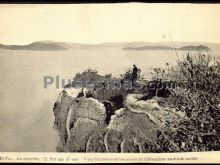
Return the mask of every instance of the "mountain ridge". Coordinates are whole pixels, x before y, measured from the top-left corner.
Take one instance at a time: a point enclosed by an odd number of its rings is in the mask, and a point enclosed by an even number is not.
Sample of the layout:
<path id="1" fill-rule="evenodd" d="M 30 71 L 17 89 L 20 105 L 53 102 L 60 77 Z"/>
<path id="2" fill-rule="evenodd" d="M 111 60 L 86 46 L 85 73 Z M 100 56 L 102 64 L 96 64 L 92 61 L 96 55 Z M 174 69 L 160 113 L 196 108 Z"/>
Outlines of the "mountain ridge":
<path id="1" fill-rule="evenodd" d="M 185 46 L 177 48 L 170 47 L 166 46 L 162 46 L 154 45 L 156 46 L 151 46 L 135 47 L 126 47 L 122 49 L 125 50 L 176 50 L 192 51 L 211 51 L 211 49 L 209 47 L 201 45 L 197 46 Z"/>
<path id="2" fill-rule="evenodd" d="M 174 49 L 173 43 L 169 42 L 140 42 L 108 42 L 92 44 L 90 43 L 88 44 L 80 43 L 62 42 L 50 41 L 36 41 L 38 42 L 33 42 L 29 44 L 25 45 L 8 45 L 0 44 L 0 48 L 4 49 L 13 50 L 23 50 L 44 51 L 52 51 L 65 50 L 77 48 L 77 49 L 98 48 L 105 48 L 116 47 L 123 50 L 174 50 L 175 48 Z M 177 48 L 175 49 L 181 50 L 196 50 L 198 49 L 210 51 L 214 48 L 220 49 L 220 44 L 216 43 L 190 42 L 176 42 L 175 45 Z"/>

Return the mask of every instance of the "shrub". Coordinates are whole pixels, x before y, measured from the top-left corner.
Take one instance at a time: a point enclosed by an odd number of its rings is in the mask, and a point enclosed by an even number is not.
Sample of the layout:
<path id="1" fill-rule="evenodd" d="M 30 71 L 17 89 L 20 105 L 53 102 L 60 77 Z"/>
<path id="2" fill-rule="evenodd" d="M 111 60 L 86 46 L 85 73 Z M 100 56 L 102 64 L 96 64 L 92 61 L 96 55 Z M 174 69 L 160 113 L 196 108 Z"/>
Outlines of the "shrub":
<path id="1" fill-rule="evenodd" d="M 169 125 L 173 129 L 169 131 L 166 135 L 179 147 L 180 151 L 201 151 L 220 150 L 220 83 L 220 64 L 217 62 L 212 62 L 212 57 L 205 55 L 201 55 L 191 56 L 188 54 L 183 60 L 177 61 L 177 65 L 171 69 L 168 77 L 166 78 L 170 81 L 173 81 L 177 83 L 185 82 L 185 86 L 176 88 L 169 89 L 171 93 L 170 99 L 177 109 L 186 113 L 188 118 L 185 120 L 179 122 L 177 121 L 175 125 Z"/>
<path id="2" fill-rule="evenodd" d="M 132 68 L 128 69 L 125 73 L 120 75 L 122 80 L 127 80 L 125 79 L 133 80 L 132 75 L 133 70 L 131 69 Z M 143 80 L 144 79 L 144 75 L 141 75 L 141 70 L 142 69 L 138 68 L 137 76 L 137 80 Z"/>
<path id="3" fill-rule="evenodd" d="M 124 90 L 121 86 L 123 84 L 121 84 L 125 78 L 126 77 L 121 76 L 120 78 L 112 77 L 112 75 L 111 74 L 101 75 L 95 70 L 88 68 L 90 69 L 87 69 L 81 73 L 77 73 L 73 78 L 72 86 L 77 86 L 78 83 L 80 83 L 81 87 L 86 87 L 90 89 L 91 97 L 93 97 L 99 100 L 99 101 L 112 100 L 113 98 L 113 101 L 115 97 L 120 97 L 125 98 L 127 94 L 131 92 L 131 91 L 127 90 L 129 91 Z M 121 74 L 124 75 L 128 75 L 128 72 L 124 73 L 126 74 Z"/>

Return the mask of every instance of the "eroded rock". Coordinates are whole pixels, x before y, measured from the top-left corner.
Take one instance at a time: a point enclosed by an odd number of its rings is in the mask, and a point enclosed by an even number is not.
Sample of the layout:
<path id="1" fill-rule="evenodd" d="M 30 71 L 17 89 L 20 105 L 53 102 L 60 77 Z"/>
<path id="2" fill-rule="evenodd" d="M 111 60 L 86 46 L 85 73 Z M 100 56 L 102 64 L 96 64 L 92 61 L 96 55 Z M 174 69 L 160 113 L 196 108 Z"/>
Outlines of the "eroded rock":
<path id="1" fill-rule="evenodd" d="M 184 117 L 184 115 L 174 109 L 160 106 L 156 99 L 144 100 L 140 99 L 144 96 L 140 94 L 129 94 L 123 103 L 123 107 L 117 110 L 112 110 L 108 108 L 114 107 L 111 102 L 107 101 L 101 102 L 93 98 L 86 98 L 86 97 L 79 99 L 77 93 L 73 88 L 70 92 L 63 91 L 56 103 L 54 107 L 55 121 L 55 127 L 59 133 L 60 137 L 60 141 L 57 147 L 57 151 L 62 152 L 149 152 L 158 150 L 160 147 L 157 140 L 158 130 L 165 129 L 166 123 L 170 120 L 177 120 Z"/>

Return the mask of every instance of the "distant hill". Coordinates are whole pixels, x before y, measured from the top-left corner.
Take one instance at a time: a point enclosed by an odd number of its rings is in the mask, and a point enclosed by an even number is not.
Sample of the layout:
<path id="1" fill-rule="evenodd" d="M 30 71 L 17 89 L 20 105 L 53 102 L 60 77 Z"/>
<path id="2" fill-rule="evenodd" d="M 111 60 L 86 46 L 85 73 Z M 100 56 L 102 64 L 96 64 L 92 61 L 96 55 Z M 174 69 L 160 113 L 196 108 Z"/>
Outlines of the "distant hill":
<path id="1" fill-rule="evenodd" d="M 40 51 L 40 50 L 44 51 L 59 50 L 63 50 L 67 49 L 67 45 L 64 44 L 66 43 L 60 43 L 48 41 L 39 41 L 41 42 L 36 42 L 26 45 L 6 45 L 0 44 L 0 48 L 14 50 L 36 50 Z"/>
<path id="2" fill-rule="evenodd" d="M 122 48 L 125 50 L 172 50 L 175 48 L 164 46 L 144 46 L 142 47 L 130 47 Z"/>
<path id="3" fill-rule="evenodd" d="M 90 44 L 72 43 L 64 42 L 46 41 L 37 41 L 39 42 L 34 42 L 30 44 L 26 45 L 8 45 L 0 44 L 0 49 L 18 50 L 24 50 L 41 51 L 57 51 L 61 50 L 76 49 L 82 49 L 99 48 L 108 47 L 111 45 L 99 44 Z M 117 46 L 115 45 L 113 44 L 113 46 Z"/>
<path id="4" fill-rule="evenodd" d="M 144 46 L 140 47 L 126 47 L 122 49 L 124 50 L 174 50 L 174 48 L 173 47 L 161 46 Z M 185 46 L 178 48 L 175 49 L 177 50 L 193 51 L 211 51 L 211 49 L 209 47 L 201 45 L 197 46 Z"/>
<path id="5" fill-rule="evenodd" d="M 186 46 L 179 48 L 179 50 L 183 50 L 192 51 L 211 51 L 209 47 L 201 45 L 199 46 Z"/>

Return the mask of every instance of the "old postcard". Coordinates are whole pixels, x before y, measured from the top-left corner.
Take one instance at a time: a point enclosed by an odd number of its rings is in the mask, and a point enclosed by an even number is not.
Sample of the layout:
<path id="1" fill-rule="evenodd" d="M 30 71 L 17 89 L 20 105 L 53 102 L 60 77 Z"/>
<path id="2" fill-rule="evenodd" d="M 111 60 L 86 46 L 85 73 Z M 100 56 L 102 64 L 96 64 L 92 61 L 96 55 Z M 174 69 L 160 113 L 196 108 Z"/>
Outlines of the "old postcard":
<path id="1" fill-rule="evenodd" d="M 124 3 L 122 4 L 39 4 L 0 4 L 0 11 L 0 127 L 0 162 L 97 163 L 149 162 L 162 163 L 220 163 L 220 29 L 220 4 L 159 4 L 137 3 Z"/>

